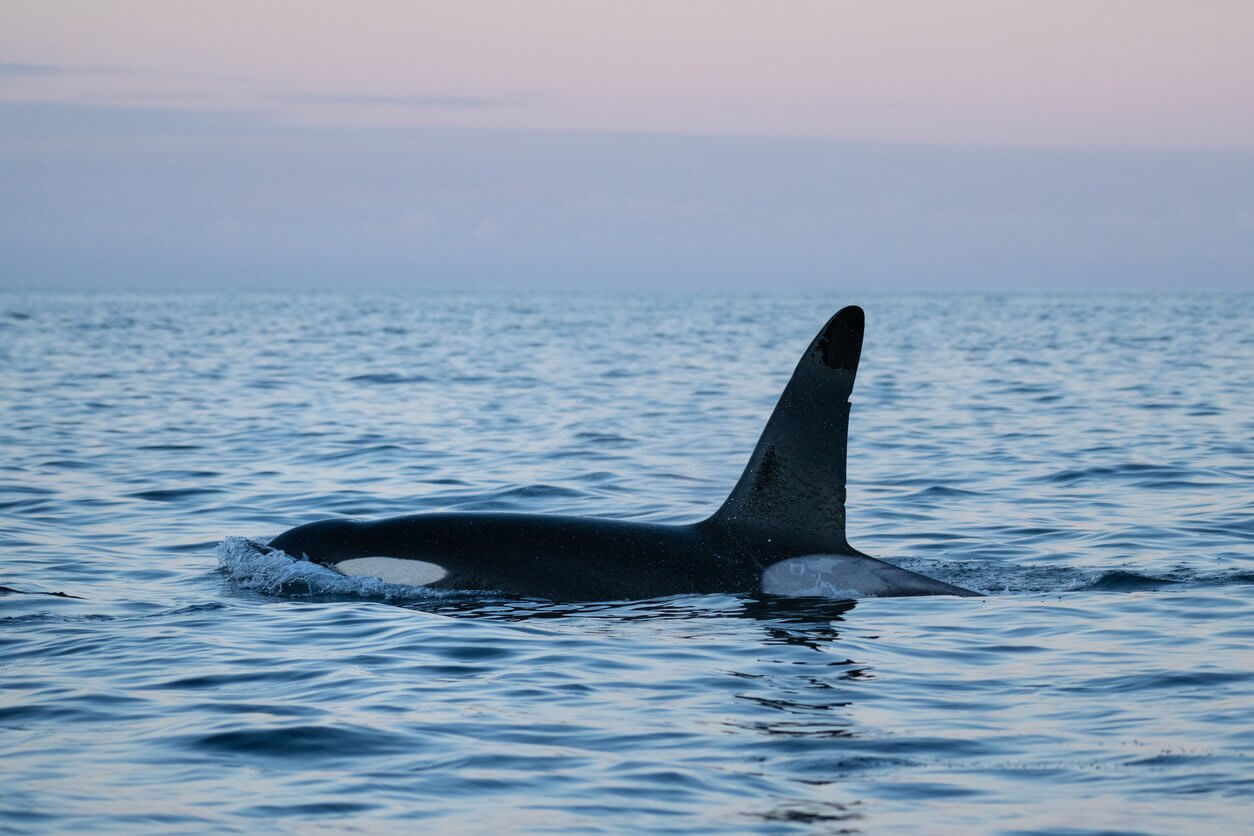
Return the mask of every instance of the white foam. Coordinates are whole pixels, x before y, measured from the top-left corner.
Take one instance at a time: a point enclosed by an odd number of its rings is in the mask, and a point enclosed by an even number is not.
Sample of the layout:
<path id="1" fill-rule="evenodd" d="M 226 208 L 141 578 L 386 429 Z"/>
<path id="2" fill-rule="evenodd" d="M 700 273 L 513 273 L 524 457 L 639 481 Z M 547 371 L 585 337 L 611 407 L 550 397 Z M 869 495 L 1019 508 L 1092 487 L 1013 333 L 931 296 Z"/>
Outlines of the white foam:
<path id="1" fill-rule="evenodd" d="M 334 568 L 343 575 L 353 577 L 373 577 L 391 584 L 411 586 L 422 586 L 442 580 L 448 573 L 444 568 L 436 564 L 422 561 L 379 556 L 372 556 L 347 560 L 335 564 Z"/>
<path id="2" fill-rule="evenodd" d="M 444 590 L 435 590 L 392 583 L 374 576 L 353 576 L 304 560 L 296 559 L 279 550 L 264 551 L 254 541 L 241 537 L 227 537 L 216 549 L 221 570 L 238 586 L 268 595 L 299 598 L 343 595 L 389 601 L 421 600 L 451 594 Z"/>

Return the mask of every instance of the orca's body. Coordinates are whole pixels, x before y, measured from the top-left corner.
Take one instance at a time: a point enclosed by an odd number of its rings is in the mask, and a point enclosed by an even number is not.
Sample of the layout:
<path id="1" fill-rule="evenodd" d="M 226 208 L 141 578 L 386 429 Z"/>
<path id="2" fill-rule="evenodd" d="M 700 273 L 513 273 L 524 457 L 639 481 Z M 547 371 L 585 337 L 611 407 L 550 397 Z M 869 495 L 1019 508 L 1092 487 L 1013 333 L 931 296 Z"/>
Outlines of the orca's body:
<path id="1" fill-rule="evenodd" d="M 815 338 L 800 361 L 735 488 L 720 509 L 707 520 L 688 525 L 665 525 L 592 518 L 499 513 L 436 513 L 365 522 L 332 519 L 298 527 L 276 537 L 269 547 L 354 575 L 369 575 L 391 582 L 450 589 L 487 590 L 562 601 L 632 599 L 691 593 L 752 593 L 839 598 L 941 594 L 970 596 L 976 593 L 892 566 L 850 548 L 845 537 L 845 468 L 850 396 L 861 351 L 864 315 L 859 307 L 847 307 L 838 312 Z"/>

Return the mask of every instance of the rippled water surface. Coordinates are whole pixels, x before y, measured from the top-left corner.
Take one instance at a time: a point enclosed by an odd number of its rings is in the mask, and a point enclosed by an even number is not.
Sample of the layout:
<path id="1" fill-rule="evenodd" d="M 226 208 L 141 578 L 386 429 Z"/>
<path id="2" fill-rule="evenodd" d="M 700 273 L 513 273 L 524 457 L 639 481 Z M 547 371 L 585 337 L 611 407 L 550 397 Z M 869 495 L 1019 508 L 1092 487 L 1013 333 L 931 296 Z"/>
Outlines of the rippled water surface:
<path id="1" fill-rule="evenodd" d="M 47 295 L 0 294 L 0 830 L 576 830 L 699 832 L 886 831 L 1246 831 L 1254 783 L 1254 296 L 804 296 L 774 297 Z M 866 552 L 987 594 L 986 598 L 867 599 L 844 603 L 719 596 L 570 605 L 415 590 L 344 577 L 252 546 L 295 524 L 336 515 L 367 518 L 427 510 L 495 510 L 587 514 L 665 522 L 693 521 L 714 509 L 735 480 L 800 352 L 833 310 L 854 301 L 867 308 L 868 330 L 851 423 L 849 539 Z"/>

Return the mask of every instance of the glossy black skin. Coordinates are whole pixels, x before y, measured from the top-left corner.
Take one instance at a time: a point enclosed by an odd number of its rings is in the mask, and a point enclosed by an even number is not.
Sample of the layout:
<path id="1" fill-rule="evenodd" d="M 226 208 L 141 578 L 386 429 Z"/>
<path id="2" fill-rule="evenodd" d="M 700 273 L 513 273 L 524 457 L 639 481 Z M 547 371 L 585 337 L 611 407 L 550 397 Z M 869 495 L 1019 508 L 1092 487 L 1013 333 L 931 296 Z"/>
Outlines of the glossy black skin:
<path id="1" fill-rule="evenodd" d="M 431 588 L 491 590 L 558 601 L 640 599 L 679 594 L 756 592 L 763 568 L 783 558 L 822 551 L 825 544 L 743 528 L 733 531 L 714 517 L 691 525 L 665 525 L 596 518 L 502 513 L 436 513 L 373 521 L 329 520 L 306 524 L 282 534 L 269 544 L 291 555 L 329 566 L 354 557 L 385 556 L 422 560 L 443 566 L 450 574 Z"/>
<path id="2" fill-rule="evenodd" d="M 689 525 L 665 525 L 592 518 L 493 513 L 416 515 L 371 522 L 331 520 L 302 525 L 279 536 L 270 545 L 292 556 L 331 566 L 354 557 L 387 557 L 426 561 L 444 567 L 449 574 L 432 587 L 485 590 L 560 601 L 639 599 L 681 594 L 757 592 L 764 568 L 783 559 L 812 554 L 850 555 L 874 561 L 849 546 L 845 538 L 845 475 L 850 397 L 860 357 L 864 322 L 862 309 L 852 306 L 838 311 L 817 335 L 802 356 L 738 482 L 720 509 L 707 520 Z M 900 594 L 960 594 L 968 592 L 918 576 L 918 581 L 902 585 Z"/>

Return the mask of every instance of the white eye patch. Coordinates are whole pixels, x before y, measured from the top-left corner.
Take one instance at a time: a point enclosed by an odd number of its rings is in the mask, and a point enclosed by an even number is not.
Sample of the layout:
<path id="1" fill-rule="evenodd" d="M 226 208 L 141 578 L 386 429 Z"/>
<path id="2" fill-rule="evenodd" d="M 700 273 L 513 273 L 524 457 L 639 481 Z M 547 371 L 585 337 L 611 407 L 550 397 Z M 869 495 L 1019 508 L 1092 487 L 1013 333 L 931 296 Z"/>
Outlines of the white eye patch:
<path id="1" fill-rule="evenodd" d="M 413 586 L 422 586 L 442 580 L 448 573 L 444 568 L 436 564 L 422 561 L 379 556 L 350 559 L 335 564 L 334 569 L 347 576 L 378 578 L 386 583 Z"/>

